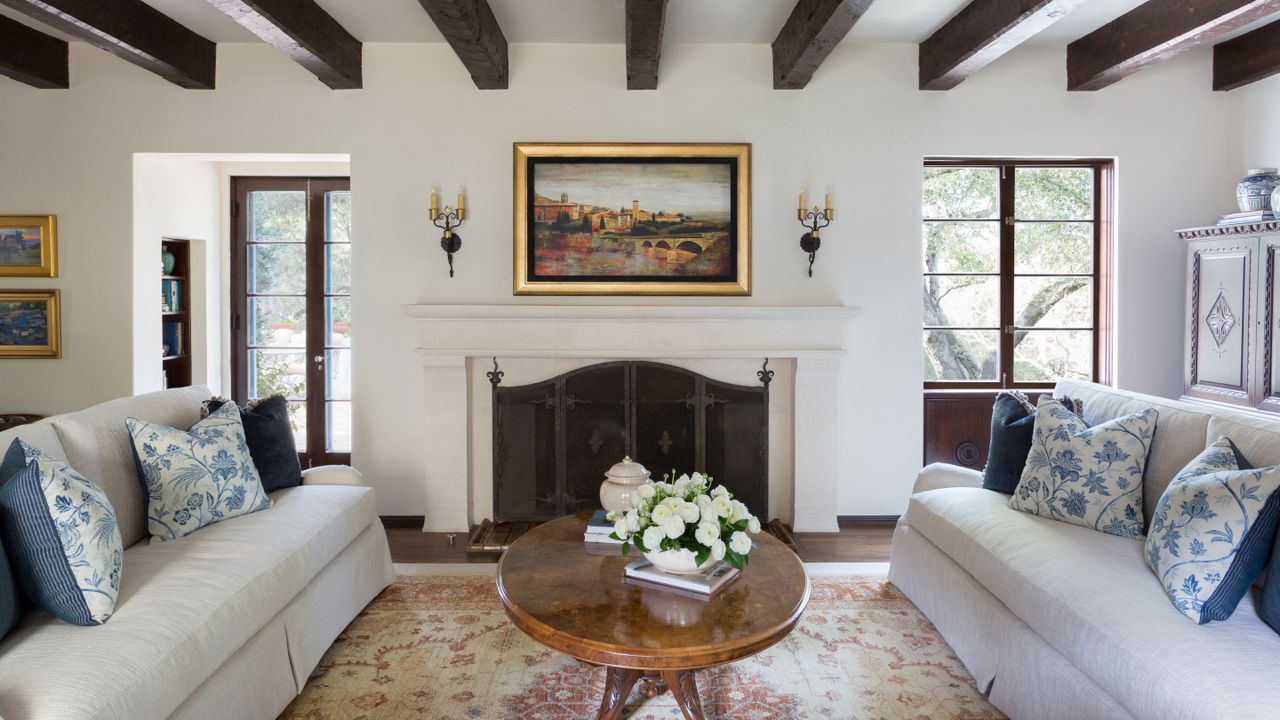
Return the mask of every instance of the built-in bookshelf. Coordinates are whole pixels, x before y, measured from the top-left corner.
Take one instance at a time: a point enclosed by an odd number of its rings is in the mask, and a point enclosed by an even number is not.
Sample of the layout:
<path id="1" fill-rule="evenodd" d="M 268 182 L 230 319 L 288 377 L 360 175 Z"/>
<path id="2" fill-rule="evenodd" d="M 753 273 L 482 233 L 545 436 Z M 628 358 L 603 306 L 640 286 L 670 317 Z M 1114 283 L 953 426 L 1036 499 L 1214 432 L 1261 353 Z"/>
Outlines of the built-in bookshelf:
<path id="1" fill-rule="evenodd" d="M 162 238 L 162 249 L 173 254 L 174 262 L 170 272 L 165 272 L 163 262 L 161 268 L 160 301 L 164 382 L 167 388 L 185 387 L 192 384 L 191 353 L 190 278 L 191 274 L 190 241 L 172 238 Z"/>

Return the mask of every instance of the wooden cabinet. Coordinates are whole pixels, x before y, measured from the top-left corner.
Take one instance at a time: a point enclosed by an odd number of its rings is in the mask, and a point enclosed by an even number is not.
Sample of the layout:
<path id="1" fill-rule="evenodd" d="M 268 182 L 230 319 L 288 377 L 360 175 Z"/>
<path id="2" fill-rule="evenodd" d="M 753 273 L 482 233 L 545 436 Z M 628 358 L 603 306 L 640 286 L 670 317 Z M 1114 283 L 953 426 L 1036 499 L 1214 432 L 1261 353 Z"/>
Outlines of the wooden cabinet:
<path id="1" fill-rule="evenodd" d="M 1184 399 L 1280 413 L 1280 369 L 1276 366 L 1279 317 L 1275 307 L 1278 295 L 1276 253 L 1280 246 L 1280 221 L 1188 229 L 1178 233 L 1187 244 L 1187 281 L 1185 322 Z"/>

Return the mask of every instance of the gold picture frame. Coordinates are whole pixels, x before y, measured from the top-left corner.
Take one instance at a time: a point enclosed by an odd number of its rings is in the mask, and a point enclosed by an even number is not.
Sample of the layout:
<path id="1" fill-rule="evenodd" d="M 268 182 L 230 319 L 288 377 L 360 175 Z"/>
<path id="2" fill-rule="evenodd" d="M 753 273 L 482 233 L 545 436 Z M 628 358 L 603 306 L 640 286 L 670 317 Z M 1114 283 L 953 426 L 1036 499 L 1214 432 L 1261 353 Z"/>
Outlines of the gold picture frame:
<path id="1" fill-rule="evenodd" d="M 0 277 L 43 277 L 54 278 L 58 276 L 56 215 L 28 215 L 24 216 L 0 216 Z"/>
<path id="2" fill-rule="evenodd" d="M 514 244 L 513 295 L 713 295 L 738 296 L 751 295 L 751 145 L 747 143 L 514 143 Z"/>
<path id="3" fill-rule="evenodd" d="M 61 358 L 60 331 L 60 290 L 0 290 L 0 358 Z"/>

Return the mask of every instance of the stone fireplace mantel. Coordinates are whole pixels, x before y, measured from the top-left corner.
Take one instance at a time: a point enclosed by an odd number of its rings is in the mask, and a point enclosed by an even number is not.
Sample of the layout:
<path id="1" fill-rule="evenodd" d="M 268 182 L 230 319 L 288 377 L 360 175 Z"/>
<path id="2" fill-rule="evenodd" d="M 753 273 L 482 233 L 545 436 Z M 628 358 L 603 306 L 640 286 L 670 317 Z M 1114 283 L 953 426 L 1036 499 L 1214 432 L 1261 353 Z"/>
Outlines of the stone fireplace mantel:
<path id="1" fill-rule="evenodd" d="M 521 305 L 409 305 L 403 311 L 420 325 L 418 351 L 424 368 L 427 420 L 420 434 L 427 460 L 425 530 L 465 532 L 472 521 L 473 488 L 492 479 L 472 477 L 475 448 L 474 428 L 483 428 L 491 409 L 473 389 L 473 366 L 497 356 L 505 371 L 512 370 L 511 361 L 542 359 L 663 359 L 693 361 L 759 361 L 765 358 L 794 363 L 793 389 L 788 409 L 793 431 L 776 440 L 791 443 L 788 468 L 794 501 L 791 522 L 796 531 L 836 531 L 839 425 L 838 388 L 849 322 L 857 315 L 857 308 L 840 306 L 788 307 L 685 305 Z"/>

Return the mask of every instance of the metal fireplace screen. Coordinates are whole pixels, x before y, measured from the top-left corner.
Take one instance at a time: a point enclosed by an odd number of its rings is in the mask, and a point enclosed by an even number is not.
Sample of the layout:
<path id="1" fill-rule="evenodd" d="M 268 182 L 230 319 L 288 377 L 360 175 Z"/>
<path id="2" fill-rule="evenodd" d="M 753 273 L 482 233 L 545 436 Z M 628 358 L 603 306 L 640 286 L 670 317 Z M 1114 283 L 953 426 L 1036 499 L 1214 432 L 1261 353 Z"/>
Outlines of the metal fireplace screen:
<path id="1" fill-rule="evenodd" d="M 721 383 L 681 368 L 652 362 L 626 361 L 590 365 L 539 383 L 504 388 L 497 365 L 489 375 L 493 388 L 493 439 L 494 503 L 495 521 L 539 521 L 600 507 L 598 491 L 607 469 L 627 455 L 646 466 L 657 481 L 666 471 L 709 473 L 761 518 L 768 518 L 768 386 L 773 374 L 764 363 L 758 387 Z"/>

